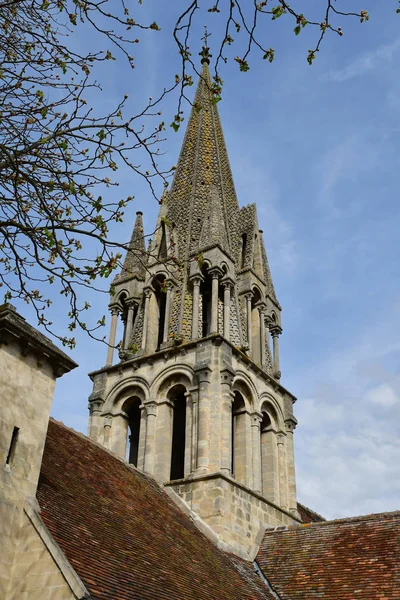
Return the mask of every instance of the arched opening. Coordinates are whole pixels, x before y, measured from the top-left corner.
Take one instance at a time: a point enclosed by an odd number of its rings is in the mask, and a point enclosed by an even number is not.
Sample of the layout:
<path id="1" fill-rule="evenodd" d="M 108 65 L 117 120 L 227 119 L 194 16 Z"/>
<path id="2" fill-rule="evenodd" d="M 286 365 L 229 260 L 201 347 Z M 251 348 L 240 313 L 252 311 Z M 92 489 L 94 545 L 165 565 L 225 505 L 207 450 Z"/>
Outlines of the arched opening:
<path id="1" fill-rule="evenodd" d="M 241 268 L 244 268 L 245 266 L 246 261 L 247 245 L 247 234 L 245 233 L 243 233 L 241 237 L 242 242 L 241 245 Z"/>
<path id="2" fill-rule="evenodd" d="M 171 457 L 170 480 L 180 479 L 184 477 L 185 465 L 186 426 L 186 403 L 185 388 L 180 385 L 174 387 L 168 395 L 169 399 L 172 400 L 172 440 Z"/>
<path id="3" fill-rule="evenodd" d="M 254 287 L 251 305 L 251 316 L 252 338 L 252 356 L 255 363 L 260 364 L 261 360 L 261 342 L 260 321 L 260 317 L 258 309 L 259 304 L 261 299 L 261 295 L 259 289 Z"/>
<path id="4" fill-rule="evenodd" d="M 136 467 L 138 463 L 139 441 L 140 431 L 141 411 L 140 406 L 142 401 L 137 397 L 130 397 L 124 404 L 122 408 L 127 417 L 127 429 L 126 452 L 125 459 Z"/>
<path id="5" fill-rule="evenodd" d="M 246 450 L 247 446 L 246 441 L 246 418 L 247 416 L 244 399 L 241 393 L 235 390 L 233 405 L 232 403 L 232 464 L 231 468 L 233 477 L 244 484 L 246 481 Z"/>
<path id="6" fill-rule="evenodd" d="M 279 492 L 279 486 L 278 461 L 276 437 L 276 431 L 270 416 L 274 419 L 273 411 L 272 407 L 268 407 L 268 413 L 266 407 L 263 407 L 262 413 L 261 432 L 261 462 L 262 484 L 262 492 L 265 497 L 274 502 L 278 502 Z"/>
<path id="7" fill-rule="evenodd" d="M 149 352 L 153 352 L 159 350 L 163 342 L 164 336 L 165 319 L 166 309 L 165 276 L 163 275 L 157 275 L 152 282 L 153 293 L 150 299 L 149 316 L 147 348 Z"/>
<path id="8" fill-rule="evenodd" d="M 166 231 L 166 227 L 164 222 L 162 222 L 161 225 L 161 240 L 159 248 L 158 257 L 160 259 L 168 258 L 167 257 L 167 246 Z"/>
<path id="9" fill-rule="evenodd" d="M 202 322 L 201 337 L 205 337 L 210 334 L 211 326 L 212 290 L 212 281 L 208 271 L 207 267 L 203 267 L 202 271 L 203 279 L 200 286 L 201 301 L 201 314 Z"/>

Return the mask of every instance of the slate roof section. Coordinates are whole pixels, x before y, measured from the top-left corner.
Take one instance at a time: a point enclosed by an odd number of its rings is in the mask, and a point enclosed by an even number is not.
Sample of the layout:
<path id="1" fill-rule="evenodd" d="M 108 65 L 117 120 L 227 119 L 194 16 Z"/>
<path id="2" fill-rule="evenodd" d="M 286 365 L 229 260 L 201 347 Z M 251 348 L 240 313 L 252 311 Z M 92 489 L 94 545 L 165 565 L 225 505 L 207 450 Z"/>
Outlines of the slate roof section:
<path id="1" fill-rule="evenodd" d="M 263 573 L 280 600 L 356 600 L 400 600 L 400 511 L 332 521 L 318 522 L 266 531 L 263 541 L 256 559 Z"/>
<path id="2" fill-rule="evenodd" d="M 50 419 L 37 495 L 43 521 L 89 591 L 93 600 L 155 600 L 159 599 L 188 600 L 275 600 L 250 564 L 222 552 L 198 530 L 188 517 L 180 510 L 154 480 L 125 463 L 84 436 Z"/>

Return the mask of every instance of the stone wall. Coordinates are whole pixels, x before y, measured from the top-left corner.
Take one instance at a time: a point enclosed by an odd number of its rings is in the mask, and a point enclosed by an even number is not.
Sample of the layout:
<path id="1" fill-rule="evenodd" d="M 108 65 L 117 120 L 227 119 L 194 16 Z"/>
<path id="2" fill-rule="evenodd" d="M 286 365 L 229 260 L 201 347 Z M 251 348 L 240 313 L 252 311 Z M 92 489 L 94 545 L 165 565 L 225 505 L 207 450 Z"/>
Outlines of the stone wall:
<path id="1" fill-rule="evenodd" d="M 9 590 L 6 600 L 74 600 L 77 596 L 71 590 L 60 571 L 59 567 L 54 560 L 27 515 L 23 512 L 18 538 L 18 542 Z"/>
<path id="2" fill-rule="evenodd" d="M 218 539 L 228 546 L 231 551 L 247 560 L 253 560 L 261 541 L 261 537 L 267 527 L 283 525 L 289 525 L 299 522 L 294 516 L 268 501 L 258 494 L 229 477 L 218 473 L 206 476 L 197 477 L 190 481 L 181 481 L 167 484 L 185 501 L 192 511 L 202 519 L 213 531 L 217 535 Z"/>

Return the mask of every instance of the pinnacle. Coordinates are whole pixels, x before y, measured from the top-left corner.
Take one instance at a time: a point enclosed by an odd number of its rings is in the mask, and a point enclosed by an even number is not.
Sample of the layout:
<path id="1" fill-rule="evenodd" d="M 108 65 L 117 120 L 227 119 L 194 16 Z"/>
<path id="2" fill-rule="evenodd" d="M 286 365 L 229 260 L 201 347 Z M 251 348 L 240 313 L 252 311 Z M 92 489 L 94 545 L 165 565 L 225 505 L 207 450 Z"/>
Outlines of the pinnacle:
<path id="1" fill-rule="evenodd" d="M 119 280 L 123 278 L 126 279 L 135 276 L 140 278 L 144 278 L 145 272 L 145 266 L 144 262 L 146 254 L 142 214 L 140 210 L 136 214 L 136 218 L 134 228 L 128 248 L 123 266 L 119 275 L 115 278 Z"/>

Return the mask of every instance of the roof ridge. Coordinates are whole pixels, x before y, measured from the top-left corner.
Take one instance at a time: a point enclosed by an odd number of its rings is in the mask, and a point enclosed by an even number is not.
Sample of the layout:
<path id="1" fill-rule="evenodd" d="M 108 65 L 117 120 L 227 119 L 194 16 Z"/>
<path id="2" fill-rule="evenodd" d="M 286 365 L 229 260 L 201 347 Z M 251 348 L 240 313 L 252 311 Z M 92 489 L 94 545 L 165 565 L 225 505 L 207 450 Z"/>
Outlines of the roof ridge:
<path id="1" fill-rule="evenodd" d="M 286 531 L 291 531 L 301 529 L 305 529 L 313 527 L 329 526 L 331 525 L 362 522 L 376 520 L 382 520 L 388 517 L 396 516 L 400 517 L 400 509 L 395 511 L 388 511 L 380 513 L 373 513 L 366 515 L 362 515 L 351 517 L 346 517 L 338 519 L 318 521 L 307 523 L 301 523 L 292 525 L 284 526 L 270 527 L 266 529 L 265 534 L 282 533 Z"/>

